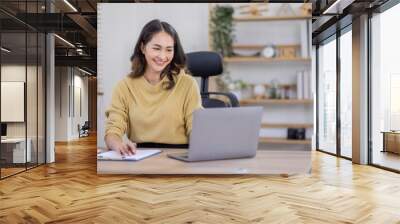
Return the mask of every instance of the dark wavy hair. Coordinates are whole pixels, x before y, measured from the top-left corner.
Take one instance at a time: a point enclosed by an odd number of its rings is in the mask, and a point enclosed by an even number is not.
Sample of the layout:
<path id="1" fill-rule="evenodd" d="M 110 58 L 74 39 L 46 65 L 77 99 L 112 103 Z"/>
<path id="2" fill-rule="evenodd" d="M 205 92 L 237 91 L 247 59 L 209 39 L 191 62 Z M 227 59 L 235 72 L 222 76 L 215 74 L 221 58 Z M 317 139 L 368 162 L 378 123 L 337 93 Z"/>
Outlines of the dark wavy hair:
<path id="1" fill-rule="evenodd" d="M 133 53 L 131 57 L 132 66 L 132 70 L 130 76 L 135 78 L 143 76 L 147 65 L 146 61 L 145 56 L 141 50 L 141 45 L 145 46 L 152 38 L 156 34 L 160 32 L 165 32 L 173 38 L 174 42 L 174 55 L 172 61 L 165 67 L 161 73 L 161 79 L 166 75 L 168 80 L 163 83 L 164 89 L 169 90 L 173 88 L 175 84 L 174 76 L 178 75 L 181 69 L 185 69 L 186 63 L 186 57 L 180 42 L 179 36 L 175 30 L 171 25 L 166 22 L 155 19 L 146 24 L 143 28 L 139 36 Z"/>

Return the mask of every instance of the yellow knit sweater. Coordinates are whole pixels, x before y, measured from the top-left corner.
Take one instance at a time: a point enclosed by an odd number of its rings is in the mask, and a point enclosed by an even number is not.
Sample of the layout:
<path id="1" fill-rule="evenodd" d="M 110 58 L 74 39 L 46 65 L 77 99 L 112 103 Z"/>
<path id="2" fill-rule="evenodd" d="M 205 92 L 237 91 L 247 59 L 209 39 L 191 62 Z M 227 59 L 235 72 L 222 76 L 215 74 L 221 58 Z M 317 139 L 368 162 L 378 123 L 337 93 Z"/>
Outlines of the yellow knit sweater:
<path id="1" fill-rule="evenodd" d="M 167 78 L 165 77 L 155 85 L 150 84 L 144 77 L 134 78 L 127 76 L 117 84 L 113 91 L 111 103 L 110 107 L 106 110 L 106 116 L 105 135 L 113 133 L 121 138 L 125 133 L 130 140 L 137 143 L 146 142 L 173 144 L 187 144 L 190 133 L 192 129 L 192 115 L 195 110 L 201 108 L 201 98 L 198 86 L 194 78 L 186 73 L 182 70 L 176 78 L 176 85 L 170 90 L 165 90 L 162 84 Z"/>

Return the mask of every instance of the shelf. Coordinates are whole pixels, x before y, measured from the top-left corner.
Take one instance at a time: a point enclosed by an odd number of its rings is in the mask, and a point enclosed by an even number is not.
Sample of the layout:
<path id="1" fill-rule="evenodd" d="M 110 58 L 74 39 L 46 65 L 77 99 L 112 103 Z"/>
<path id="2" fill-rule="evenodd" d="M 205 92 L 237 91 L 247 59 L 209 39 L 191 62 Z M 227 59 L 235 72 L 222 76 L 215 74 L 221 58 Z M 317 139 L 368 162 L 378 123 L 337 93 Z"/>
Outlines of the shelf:
<path id="1" fill-rule="evenodd" d="M 261 50 L 268 46 L 267 44 L 263 45 L 241 44 L 236 44 L 232 45 L 232 48 L 237 49 L 256 50 Z M 300 48 L 300 45 L 296 44 L 292 44 L 294 45 L 272 45 L 279 48 L 280 47 L 293 47 Z"/>
<path id="2" fill-rule="evenodd" d="M 238 56 L 236 57 L 224 57 L 224 61 L 227 62 L 311 62 L 311 58 L 269 58 L 261 57 L 247 56 L 249 57 L 243 56 Z"/>
<path id="3" fill-rule="evenodd" d="M 280 88 L 296 88 L 296 84 L 277 84 L 277 87 Z M 270 88 L 273 86 L 270 84 L 248 84 L 251 86 L 262 85 L 266 88 Z"/>
<path id="4" fill-rule="evenodd" d="M 284 138 L 268 137 L 260 137 L 259 140 L 260 143 L 277 144 L 282 144 L 299 145 L 309 145 L 311 144 L 311 140 L 310 139 L 300 140 L 288 139 Z"/>
<path id="5" fill-rule="evenodd" d="M 313 17 L 309 16 L 243 16 L 239 17 L 234 17 L 233 20 L 235 22 L 247 22 L 264 21 L 274 21 L 293 20 L 303 20 L 310 19 Z"/>
<path id="6" fill-rule="evenodd" d="M 302 124 L 298 124 L 292 123 L 294 124 L 286 123 L 262 123 L 261 127 L 264 128 L 313 128 L 313 124 L 308 124 L 304 123 Z"/>
<path id="7" fill-rule="evenodd" d="M 239 101 L 241 105 L 252 104 L 281 104 L 285 105 L 304 104 L 312 104 L 313 102 L 313 100 L 309 99 L 244 99 Z"/>

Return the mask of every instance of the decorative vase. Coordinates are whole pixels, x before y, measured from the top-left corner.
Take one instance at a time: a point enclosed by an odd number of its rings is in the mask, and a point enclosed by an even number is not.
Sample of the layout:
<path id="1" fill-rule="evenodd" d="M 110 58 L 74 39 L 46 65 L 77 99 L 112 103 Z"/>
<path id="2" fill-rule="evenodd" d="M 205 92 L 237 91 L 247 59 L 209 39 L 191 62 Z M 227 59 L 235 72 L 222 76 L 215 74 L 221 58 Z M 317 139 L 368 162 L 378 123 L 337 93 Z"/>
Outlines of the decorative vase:
<path id="1" fill-rule="evenodd" d="M 256 99 L 261 99 L 265 98 L 266 89 L 264 85 L 260 84 L 256 85 L 255 84 L 254 91 L 254 95 Z"/>

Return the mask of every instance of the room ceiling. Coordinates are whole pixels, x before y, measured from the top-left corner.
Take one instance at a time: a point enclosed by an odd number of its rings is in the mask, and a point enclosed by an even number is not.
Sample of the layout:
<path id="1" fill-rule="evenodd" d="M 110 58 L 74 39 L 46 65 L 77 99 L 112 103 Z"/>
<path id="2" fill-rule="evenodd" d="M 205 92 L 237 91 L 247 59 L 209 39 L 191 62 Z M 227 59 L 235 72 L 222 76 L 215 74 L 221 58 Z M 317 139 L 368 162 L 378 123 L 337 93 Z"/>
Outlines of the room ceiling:
<path id="1" fill-rule="evenodd" d="M 313 17 L 312 30 L 313 44 L 316 44 L 334 34 L 337 29 L 341 29 L 351 24 L 353 17 L 356 17 L 363 13 L 370 11 L 373 12 L 377 8 L 389 1 L 387 0 L 321 0 L 313 0 Z"/>
<path id="2" fill-rule="evenodd" d="M 46 11 L 46 1 L 28 1 L 0 0 L 0 18 L 2 33 L 2 46 L 13 50 L 7 54 L 2 51 L 3 60 L 14 61 L 14 62 L 23 60 L 26 54 L 28 59 L 33 58 L 36 53 L 36 41 L 31 40 L 34 36 L 29 34 L 27 40 L 25 40 L 25 31 L 27 27 L 28 31 L 53 32 L 58 35 L 55 39 L 55 43 L 56 65 L 79 66 L 94 73 L 96 72 L 96 60 L 97 38 L 96 29 L 97 23 L 96 0 L 70 0 L 66 2 L 62 0 L 52 0 L 48 1 L 48 7 Z M 47 13 L 51 7 L 53 13 Z M 67 40 L 70 44 L 67 43 L 61 39 Z M 28 40 L 28 45 L 24 42 Z"/>

